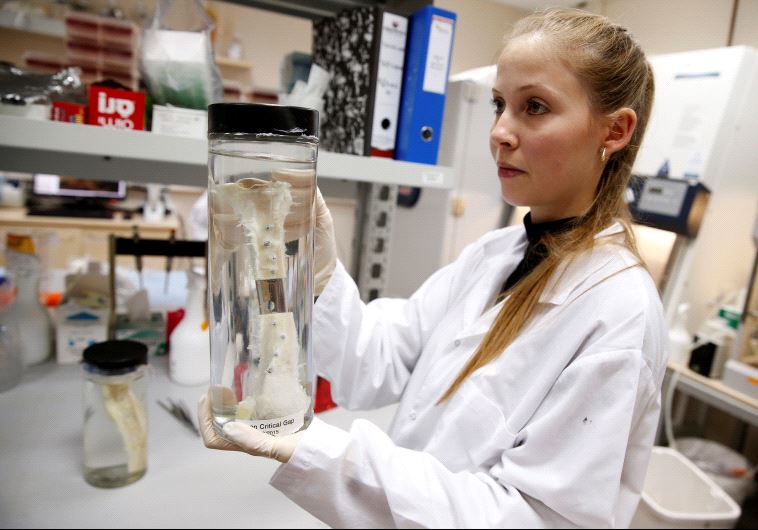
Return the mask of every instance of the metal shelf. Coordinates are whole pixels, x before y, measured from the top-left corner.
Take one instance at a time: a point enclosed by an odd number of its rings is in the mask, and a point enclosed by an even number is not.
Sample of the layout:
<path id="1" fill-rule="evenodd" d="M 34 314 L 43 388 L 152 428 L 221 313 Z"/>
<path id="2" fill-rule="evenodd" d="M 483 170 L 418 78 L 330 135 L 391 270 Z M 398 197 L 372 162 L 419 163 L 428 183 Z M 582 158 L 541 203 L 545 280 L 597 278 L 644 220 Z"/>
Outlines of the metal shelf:
<path id="1" fill-rule="evenodd" d="M 282 14 L 311 19 L 317 19 L 334 16 L 339 11 L 344 9 L 376 5 L 388 7 L 402 14 L 408 14 L 419 8 L 432 3 L 432 0 L 227 0 L 228 2 L 276 12 Z"/>
<path id="2" fill-rule="evenodd" d="M 179 184 L 203 187 L 207 185 L 207 140 L 162 135 L 144 131 L 119 130 L 93 126 L 51 121 L 41 121 L 9 116 L 0 116 L 0 170 L 33 173 L 48 173 L 107 180 L 118 179 L 141 183 Z M 383 158 L 354 156 L 320 151 L 318 163 L 318 174 L 320 178 L 420 187 L 452 188 L 453 168 L 412 163 Z"/>
<path id="3" fill-rule="evenodd" d="M 63 21 L 53 18 L 33 13 L 25 12 L 16 12 L 4 10 L 0 10 L 0 27 L 39 34 L 59 38 L 65 37 L 65 27 Z"/>

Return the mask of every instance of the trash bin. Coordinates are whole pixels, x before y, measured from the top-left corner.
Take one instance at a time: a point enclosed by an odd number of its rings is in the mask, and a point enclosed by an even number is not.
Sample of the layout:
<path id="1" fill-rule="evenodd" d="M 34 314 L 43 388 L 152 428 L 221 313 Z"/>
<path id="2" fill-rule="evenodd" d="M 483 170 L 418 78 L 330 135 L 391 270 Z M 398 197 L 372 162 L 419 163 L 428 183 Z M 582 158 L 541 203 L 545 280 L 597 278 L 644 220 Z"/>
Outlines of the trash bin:
<path id="1" fill-rule="evenodd" d="M 676 450 L 664 447 L 654 447 L 652 453 L 640 503 L 631 524 L 630 528 L 733 528 L 741 512 L 740 508 L 728 494 L 692 462 Z"/>
<path id="2" fill-rule="evenodd" d="M 703 471 L 741 506 L 746 498 L 755 491 L 754 472 L 750 463 L 745 456 L 718 442 L 700 438 L 689 437 L 676 439 L 676 449 Z"/>

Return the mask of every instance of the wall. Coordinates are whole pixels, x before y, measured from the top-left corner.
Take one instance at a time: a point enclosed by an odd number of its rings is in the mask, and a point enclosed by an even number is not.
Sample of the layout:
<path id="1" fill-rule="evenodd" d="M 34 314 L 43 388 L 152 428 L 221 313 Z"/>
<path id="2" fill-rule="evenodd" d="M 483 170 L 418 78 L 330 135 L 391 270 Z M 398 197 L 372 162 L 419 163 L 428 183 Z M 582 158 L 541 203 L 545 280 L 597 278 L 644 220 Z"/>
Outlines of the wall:
<path id="1" fill-rule="evenodd" d="M 312 25 L 308 19 L 289 16 L 221 1 L 208 2 L 209 8 L 218 16 L 217 55 L 226 55 L 226 51 L 235 34 L 239 36 L 243 50 L 243 58 L 253 63 L 253 80 L 257 89 L 276 90 L 280 87 L 280 62 L 286 54 L 295 51 L 310 53 Z"/>
<path id="2" fill-rule="evenodd" d="M 637 38 L 647 54 L 671 53 L 680 51 L 727 46 L 734 0 L 606 0 L 588 0 L 584 9 L 606 15 L 614 21 L 628 28 Z M 442 8 L 452 10 L 458 14 L 458 23 L 451 69 L 452 74 L 493 63 L 502 38 L 516 21 L 529 12 L 491 0 L 435 0 L 434 4 Z M 732 44 L 758 47 L 758 0 L 740 0 L 738 7 Z"/>
<path id="3" fill-rule="evenodd" d="M 746 45 L 758 48 L 758 1 L 752 0 L 742 0 L 739 4 L 735 26 L 733 43 L 737 45 Z"/>
<path id="4" fill-rule="evenodd" d="M 627 27 L 635 34 L 648 54 L 669 53 L 684 50 L 726 46 L 734 1 L 724 0 L 589 0 L 585 9 L 602 14 Z M 254 77 L 258 85 L 267 88 L 277 88 L 279 83 L 279 66 L 282 56 L 292 51 L 310 52 L 310 21 L 221 1 L 209 1 L 204 3 L 216 17 L 218 22 L 216 37 L 220 56 L 224 54 L 235 32 L 239 33 L 246 59 L 254 63 Z M 487 0 L 435 0 L 435 5 L 456 12 L 458 20 L 451 70 L 453 74 L 473 68 L 494 63 L 502 38 L 514 23 L 528 11 Z M 26 47 L 55 52 L 56 40 L 19 34 L 4 28 L 0 33 L 0 59 L 20 62 L 20 54 Z M 758 0 L 742 0 L 739 4 L 734 31 L 733 43 L 758 47 Z M 129 16 L 135 16 L 138 0 L 121 0 L 119 4 Z M 152 13 L 156 0 L 142 0 L 148 12 Z M 98 10 L 107 5 L 106 0 L 93 0 L 92 5 Z M 35 0 L 32 4 L 45 5 L 41 0 Z"/>
<path id="5" fill-rule="evenodd" d="M 603 14 L 631 31 L 640 43 L 648 55 L 726 46 L 732 10 L 733 0 L 671 0 L 664 2 L 656 0 L 636 0 L 632 2 L 621 0 L 595 0 L 588 3 L 586 9 Z"/>
<path id="6" fill-rule="evenodd" d="M 683 51 L 727 46 L 734 4 L 734 0 L 668 0 L 664 2 L 657 0 L 590 0 L 584 9 L 606 15 L 614 21 L 628 28 L 637 38 L 648 55 L 659 54 Z M 743 44 L 758 47 L 758 3 L 754 0 L 743 0 L 738 3 L 732 44 L 736 45 Z"/>
<path id="7" fill-rule="evenodd" d="M 510 31 L 511 26 L 529 12 L 524 10 L 484 0 L 435 0 L 434 5 L 454 12 L 458 14 L 451 67 L 451 75 L 474 68 L 494 64 L 500 49 L 503 37 Z"/>

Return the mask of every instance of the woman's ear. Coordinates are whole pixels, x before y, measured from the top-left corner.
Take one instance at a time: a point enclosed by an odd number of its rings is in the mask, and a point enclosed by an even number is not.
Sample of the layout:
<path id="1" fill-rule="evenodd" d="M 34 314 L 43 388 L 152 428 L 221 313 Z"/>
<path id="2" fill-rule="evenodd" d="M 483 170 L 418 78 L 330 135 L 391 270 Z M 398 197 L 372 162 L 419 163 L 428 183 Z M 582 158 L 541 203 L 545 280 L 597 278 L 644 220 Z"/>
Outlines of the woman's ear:
<path id="1" fill-rule="evenodd" d="M 608 116 L 609 122 L 606 136 L 602 145 L 606 149 L 608 156 L 623 149 L 630 141 L 636 126 L 637 118 L 635 111 L 626 107 L 618 110 Z"/>

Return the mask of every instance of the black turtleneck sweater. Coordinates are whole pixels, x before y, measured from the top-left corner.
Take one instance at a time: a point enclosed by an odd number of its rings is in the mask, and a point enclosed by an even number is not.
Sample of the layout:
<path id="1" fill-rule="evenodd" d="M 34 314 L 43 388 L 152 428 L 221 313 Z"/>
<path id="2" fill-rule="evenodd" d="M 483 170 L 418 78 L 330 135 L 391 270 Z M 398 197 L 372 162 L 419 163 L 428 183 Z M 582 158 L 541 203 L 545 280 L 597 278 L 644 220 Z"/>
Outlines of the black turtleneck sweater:
<path id="1" fill-rule="evenodd" d="M 531 219 L 531 211 L 525 215 L 523 220 L 526 231 L 528 242 L 527 248 L 524 256 L 502 286 L 501 292 L 497 299 L 497 303 L 504 298 L 506 292 L 512 287 L 521 279 L 534 269 L 547 255 L 547 250 L 542 240 L 542 236 L 546 233 L 558 233 L 567 229 L 576 218 L 574 217 L 539 223 L 533 223 Z"/>

